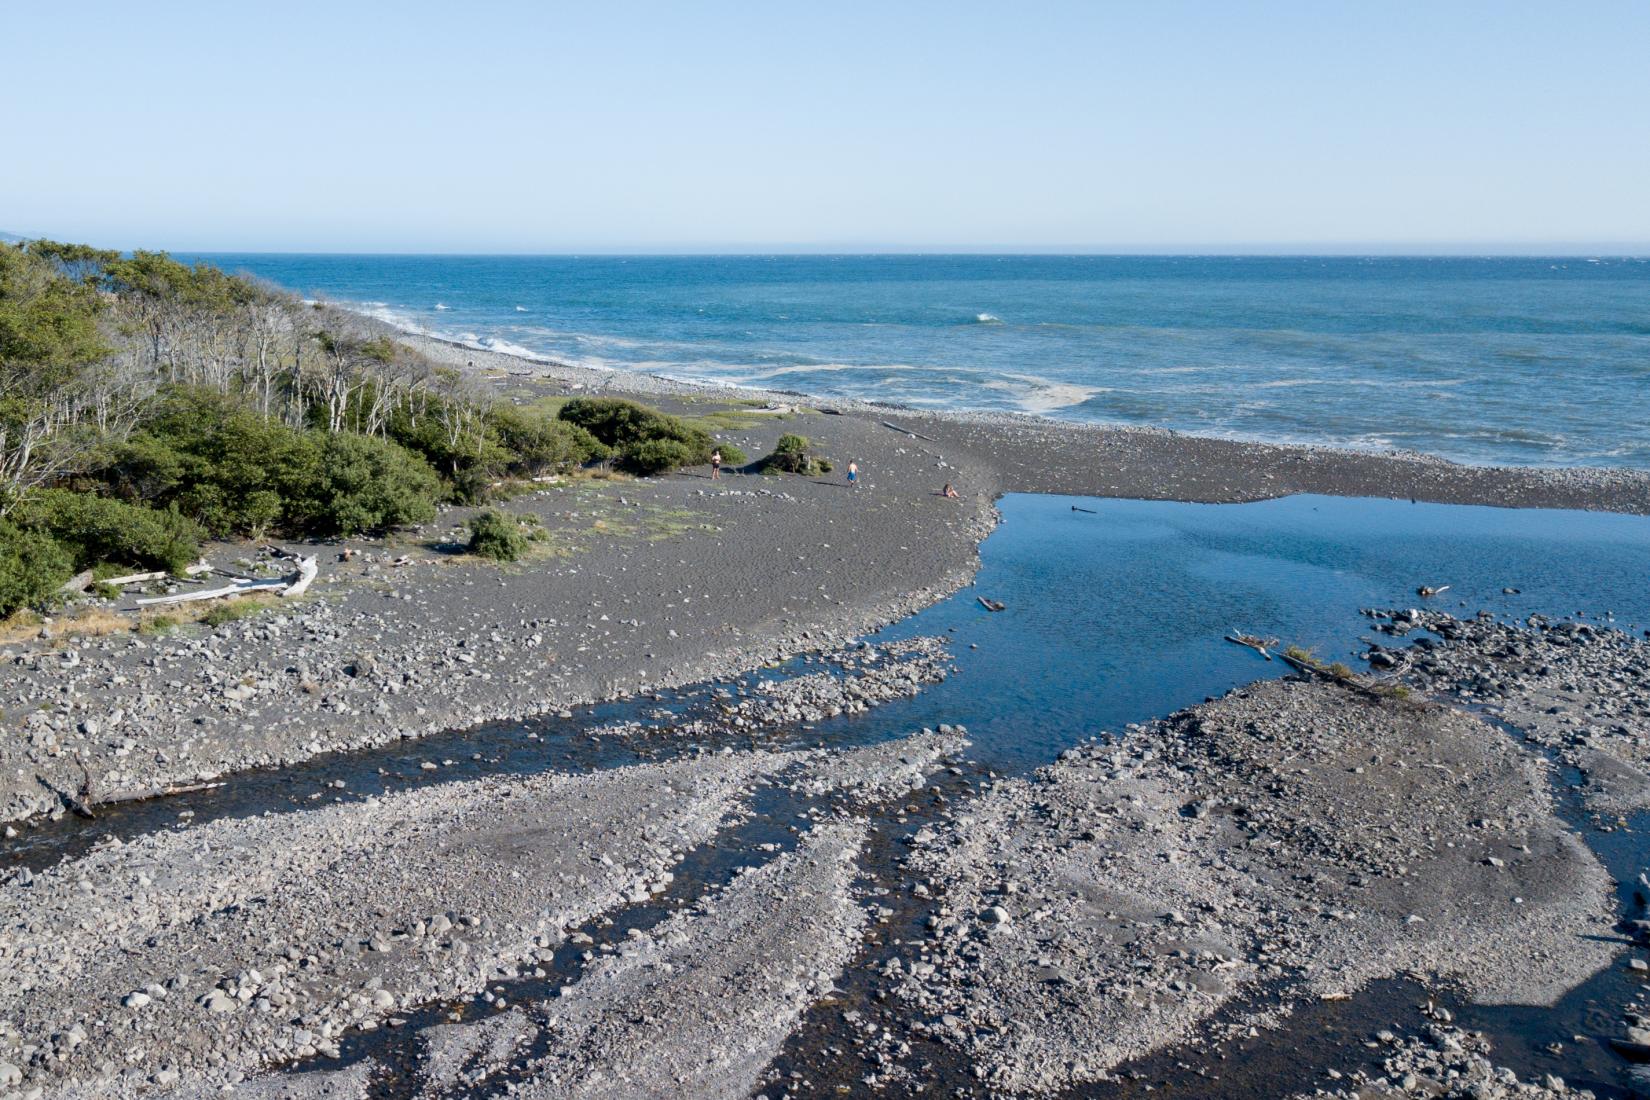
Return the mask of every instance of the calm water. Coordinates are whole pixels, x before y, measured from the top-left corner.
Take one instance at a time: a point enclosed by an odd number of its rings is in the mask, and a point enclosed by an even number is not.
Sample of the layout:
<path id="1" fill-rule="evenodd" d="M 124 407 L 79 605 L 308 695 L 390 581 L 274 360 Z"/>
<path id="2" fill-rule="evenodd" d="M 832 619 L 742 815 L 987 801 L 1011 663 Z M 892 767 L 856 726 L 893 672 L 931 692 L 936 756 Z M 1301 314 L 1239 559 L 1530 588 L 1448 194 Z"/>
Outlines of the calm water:
<path id="1" fill-rule="evenodd" d="M 421 330 L 470 343 L 575 363 L 932 407 L 1016 410 L 1090 421 L 1152 425 L 1241 437 L 1419 449 L 1477 463 L 1650 465 L 1650 259 L 926 256 L 636 257 L 453 257 L 218 255 L 212 261 Z"/>
<path id="2" fill-rule="evenodd" d="M 1504 615 L 1583 615 L 1636 632 L 1650 627 L 1650 518 L 1548 510 L 1518 510 L 1307 496 L 1248 504 L 1210 505 L 1011 494 L 999 503 L 1005 521 L 985 542 L 976 586 L 887 630 L 893 636 L 951 632 L 960 674 L 911 701 L 881 707 L 863 720 L 895 730 L 944 722 L 966 724 L 981 761 L 1009 771 L 1043 764 L 1083 737 L 1162 715 L 1264 676 L 1284 675 L 1288 667 L 1221 639 L 1233 629 L 1282 639 L 1358 669 L 1359 637 L 1375 637 L 1360 609 L 1418 606 L 1420 585 L 1451 587 L 1425 605 L 1467 616 L 1483 608 Z M 975 601 L 979 594 L 1005 602 L 1008 610 L 991 614 Z"/>

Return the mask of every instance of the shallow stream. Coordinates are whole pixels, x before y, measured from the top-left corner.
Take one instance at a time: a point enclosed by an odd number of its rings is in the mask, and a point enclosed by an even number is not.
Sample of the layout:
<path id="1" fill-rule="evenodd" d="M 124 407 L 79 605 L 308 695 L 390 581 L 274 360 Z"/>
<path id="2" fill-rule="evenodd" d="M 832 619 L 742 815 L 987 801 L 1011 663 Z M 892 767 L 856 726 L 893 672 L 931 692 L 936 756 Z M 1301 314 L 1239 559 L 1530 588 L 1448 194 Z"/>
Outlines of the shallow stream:
<path id="1" fill-rule="evenodd" d="M 1353 665 L 1369 626 L 1360 609 L 1429 605 L 1461 615 L 1584 617 L 1638 633 L 1650 628 L 1650 518 L 1303 496 L 1253 504 L 1207 505 L 1016 495 L 1001 500 L 1002 524 L 984 545 L 975 585 L 883 632 L 882 639 L 949 634 L 957 673 L 914 698 L 803 728 L 692 739 L 657 731 L 678 718 L 717 709 L 719 692 L 748 690 L 754 682 L 818 669 L 809 658 L 730 682 L 582 709 L 572 717 L 500 723 L 366 752 L 322 756 L 296 768 L 235 776 L 216 790 L 103 809 L 96 821 L 35 821 L 0 847 L 0 866 L 47 866 L 110 835 L 126 837 L 221 817 L 284 811 L 478 775 L 596 768 L 726 747 L 865 744 L 945 723 L 967 726 L 980 770 L 945 781 L 955 798 L 985 771 L 1016 773 L 1040 766 L 1077 741 L 1162 715 L 1288 667 L 1223 639 L 1234 630 L 1277 639 Z M 1362 1053 L 1354 1039 L 1414 1017 L 1419 989 L 1388 982 L 1345 1004 L 1316 1008 L 1244 1049 L 1175 1052 L 1129 1069 L 1138 1077 L 1105 1095 L 1130 1095 L 1150 1085 L 1160 1095 L 1245 1095 L 1258 1079 L 1283 1092 L 1317 1083 L 1310 1074 L 1336 1058 L 1303 1055 L 1302 1042 L 1339 1035 L 1343 1071 Z M 1524 1075 L 1551 1071 L 1603 1095 L 1621 1095 L 1625 1064 L 1605 1048 L 1573 1038 L 1608 1030 L 1642 985 L 1617 970 L 1590 981 L 1554 1010 L 1466 1008 L 1461 1022 L 1490 1033 L 1498 1054 Z M 793 822 L 802 806 L 778 792 L 756 798 L 758 817 L 680 867 L 670 895 L 613 915 L 607 935 L 646 925 L 727 878 L 761 841 L 781 839 L 762 823 L 762 809 L 783 810 L 770 823 Z M 851 1000 L 872 994 L 850 974 L 842 1000 L 812 1014 L 774 1069 L 824 1082 L 835 1076 L 823 1053 L 842 1040 L 830 1022 Z M 1569 815 L 1616 877 L 1629 881 L 1650 862 L 1650 835 L 1635 821 L 1605 833 L 1560 792 Z M 345 1054 L 405 1064 L 409 1029 L 346 1042 Z M 547 978 L 509 991 L 513 1002 L 576 979 L 576 965 L 558 960 Z M 885 812 L 874 819 L 890 838 L 938 809 L 926 798 L 920 814 Z M 868 890 L 897 872 L 891 860 L 867 862 Z M 622 736 L 592 734 L 595 728 L 634 721 L 642 729 Z M 905 914 L 897 913 L 879 934 L 882 944 L 898 937 Z M 430 1005 L 429 1023 L 455 1009 Z M 1425 602 L 1416 589 L 1446 586 Z M 979 596 L 1005 605 L 988 612 Z"/>

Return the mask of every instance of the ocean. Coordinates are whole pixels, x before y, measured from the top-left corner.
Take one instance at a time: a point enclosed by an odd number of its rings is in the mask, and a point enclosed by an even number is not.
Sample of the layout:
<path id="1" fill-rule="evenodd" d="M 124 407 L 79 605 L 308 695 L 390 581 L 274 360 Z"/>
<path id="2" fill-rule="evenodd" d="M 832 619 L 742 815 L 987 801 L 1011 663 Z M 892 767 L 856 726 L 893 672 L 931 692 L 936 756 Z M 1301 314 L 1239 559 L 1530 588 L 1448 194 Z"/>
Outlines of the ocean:
<path id="1" fill-rule="evenodd" d="M 1650 258 L 1597 258 L 1044 256 L 1040 255 L 474 256 L 214 254 L 196 257 L 426 333 L 481 347 L 569 363 L 940 409 L 1010 410 L 1078 421 L 1155 426 L 1235 438 L 1418 450 L 1470 463 L 1650 467 Z"/>

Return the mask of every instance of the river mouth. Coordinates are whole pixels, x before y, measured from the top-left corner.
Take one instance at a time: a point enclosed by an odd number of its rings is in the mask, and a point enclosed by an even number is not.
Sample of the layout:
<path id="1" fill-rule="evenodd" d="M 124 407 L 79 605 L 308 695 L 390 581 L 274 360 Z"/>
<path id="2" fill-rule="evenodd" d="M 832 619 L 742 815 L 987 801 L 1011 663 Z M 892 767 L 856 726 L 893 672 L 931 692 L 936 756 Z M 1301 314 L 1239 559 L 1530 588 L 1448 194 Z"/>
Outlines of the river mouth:
<path id="1" fill-rule="evenodd" d="M 101 810 L 96 821 L 37 821 L 0 849 L 5 866 L 45 867 L 108 841 L 225 817 L 301 811 L 317 805 L 479 776 L 588 771 L 721 749 L 864 746 L 944 723 L 968 727 L 971 764 L 937 785 L 943 797 L 917 799 L 870 815 L 881 844 L 891 847 L 947 802 L 966 798 L 993 774 L 1024 774 L 1081 741 L 1151 719 L 1288 668 L 1223 639 L 1232 630 L 1271 637 L 1353 665 L 1369 627 L 1361 608 L 1425 605 L 1459 614 L 1581 616 L 1638 634 L 1650 623 L 1650 519 L 1302 496 L 1243 505 L 1202 505 L 1014 495 L 1000 502 L 1004 522 L 981 548 L 982 568 L 973 586 L 881 633 L 876 642 L 931 635 L 948 636 L 956 672 L 943 683 L 869 711 L 796 726 L 683 737 L 672 729 L 774 679 L 842 668 L 810 657 L 729 681 L 581 709 L 571 717 L 504 722 L 365 752 L 326 755 L 290 769 L 233 776 L 218 789 Z M 1423 990 L 1384 982 L 1343 1007 L 1304 1016 L 1245 1050 L 1170 1053 L 1132 1067 L 1117 1096 L 1150 1087 L 1182 1095 L 1242 1094 L 1261 1078 L 1284 1090 L 1311 1087 L 1316 1066 L 1298 1058 L 1299 1028 L 1336 1034 L 1347 1052 L 1370 1027 L 1414 1025 Z M 1553 1072 L 1603 1095 L 1623 1095 L 1624 1062 L 1597 1042 L 1578 1046 L 1575 1036 L 1606 1033 L 1624 1006 L 1643 997 L 1640 983 L 1614 968 L 1577 989 L 1552 1010 L 1452 1006 L 1466 1026 L 1486 1031 L 1521 1076 Z M 834 1083 L 854 1079 L 828 1052 L 850 1048 L 835 1019 L 872 1008 L 877 983 L 855 980 L 869 968 L 857 964 L 854 978 L 798 1032 L 774 1071 Z M 617 927 L 642 926 L 704 891 L 717 889 L 757 844 L 782 845 L 788 837 L 759 825 L 729 831 L 680 873 L 669 896 L 628 908 Z M 1603 826 L 1580 811 L 1557 774 L 1564 815 L 1619 881 L 1629 882 L 1650 855 L 1641 820 Z M 861 886 L 874 899 L 898 884 L 899 866 L 871 848 Z M 867 959 L 921 914 L 896 907 L 864 949 Z M 756 799 L 757 816 L 795 820 L 809 805 L 775 794 Z M 397 1039 L 388 1031 L 345 1045 L 343 1059 L 384 1056 Z M 1228 1055 L 1245 1059 L 1245 1072 L 1222 1094 L 1210 1081 Z M 550 969 L 553 982 L 574 980 L 577 966 Z M 952 1085 L 967 1088 L 966 1066 L 955 1066 Z M 1445 586 L 1443 594 L 1423 599 L 1417 588 Z M 431 1021 L 454 1010 L 432 1005 Z M 323 1058 L 301 1068 L 338 1064 Z"/>

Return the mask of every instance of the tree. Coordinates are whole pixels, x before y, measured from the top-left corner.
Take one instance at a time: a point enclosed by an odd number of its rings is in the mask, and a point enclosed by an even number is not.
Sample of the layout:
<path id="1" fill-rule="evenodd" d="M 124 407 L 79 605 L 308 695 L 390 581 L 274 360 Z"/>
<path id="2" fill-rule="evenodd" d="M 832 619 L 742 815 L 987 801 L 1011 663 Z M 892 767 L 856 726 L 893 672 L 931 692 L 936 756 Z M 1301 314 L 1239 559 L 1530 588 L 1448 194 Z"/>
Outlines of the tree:
<path id="1" fill-rule="evenodd" d="M 88 369 L 111 352 L 97 323 L 104 304 L 93 287 L 64 273 L 50 253 L 36 254 L 30 246 L 0 245 L 0 517 L 9 513 L 28 490 L 48 481 L 70 464 L 77 451 L 74 442 Z"/>

